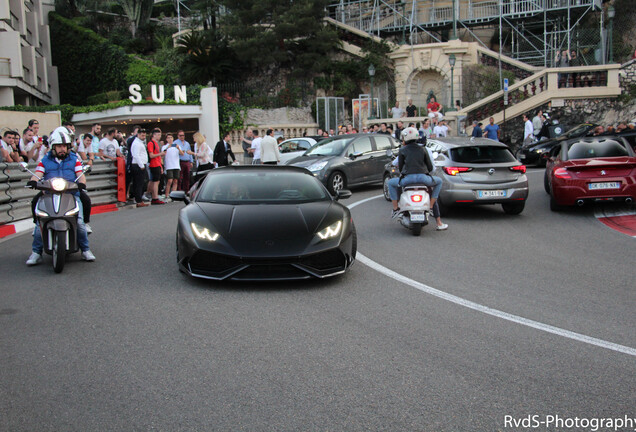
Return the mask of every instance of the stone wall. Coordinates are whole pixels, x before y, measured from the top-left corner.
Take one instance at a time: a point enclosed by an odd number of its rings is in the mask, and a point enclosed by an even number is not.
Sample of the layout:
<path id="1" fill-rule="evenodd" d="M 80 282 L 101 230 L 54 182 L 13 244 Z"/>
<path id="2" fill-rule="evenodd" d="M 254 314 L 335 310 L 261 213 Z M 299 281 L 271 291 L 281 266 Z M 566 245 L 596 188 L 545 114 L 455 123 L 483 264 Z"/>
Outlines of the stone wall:
<path id="1" fill-rule="evenodd" d="M 633 59 L 628 62 L 622 65 L 619 79 L 620 81 L 621 88 L 625 91 L 629 92 L 631 86 L 636 86 L 636 59 Z"/>

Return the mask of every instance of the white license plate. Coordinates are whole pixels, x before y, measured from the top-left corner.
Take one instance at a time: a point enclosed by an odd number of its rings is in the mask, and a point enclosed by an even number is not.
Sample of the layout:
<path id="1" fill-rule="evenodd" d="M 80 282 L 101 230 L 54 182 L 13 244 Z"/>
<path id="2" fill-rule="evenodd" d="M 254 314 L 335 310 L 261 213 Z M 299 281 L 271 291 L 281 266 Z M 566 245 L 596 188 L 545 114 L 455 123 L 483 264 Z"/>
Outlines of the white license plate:
<path id="1" fill-rule="evenodd" d="M 412 213 L 411 212 L 410 217 L 411 222 L 424 222 L 425 220 L 425 214 L 423 213 Z"/>
<path id="2" fill-rule="evenodd" d="M 478 193 L 478 197 L 481 198 L 506 197 L 506 191 L 504 190 L 479 190 Z"/>
<path id="3" fill-rule="evenodd" d="M 519 160 L 521 160 L 526 159 L 526 155 L 520 154 L 519 156 Z"/>
<path id="4" fill-rule="evenodd" d="M 588 184 L 589 190 L 595 190 L 614 189 L 618 189 L 622 186 L 620 182 L 602 182 L 600 183 L 592 183 Z"/>

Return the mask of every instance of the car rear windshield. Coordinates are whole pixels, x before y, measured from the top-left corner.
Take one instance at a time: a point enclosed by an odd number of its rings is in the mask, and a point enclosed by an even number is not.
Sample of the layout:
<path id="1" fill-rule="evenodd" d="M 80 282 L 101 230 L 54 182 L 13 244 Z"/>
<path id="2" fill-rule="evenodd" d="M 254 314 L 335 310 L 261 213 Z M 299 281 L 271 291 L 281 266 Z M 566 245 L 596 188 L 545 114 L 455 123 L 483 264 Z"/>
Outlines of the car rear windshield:
<path id="1" fill-rule="evenodd" d="M 473 163 L 478 164 L 515 162 L 516 160 L 511 152 L 506 147 L 490 146 L 468 146 L 464 147 L 451 148 L 451 159 L 456 162 L 469 164 Z"/>
<path id="2" fill-rule="evenodd" d="M 310 150 L 305 153 L 305 156 L 336 156 L 342 154 L 345 148 L 352 139 L 353 138 L 347 138 L 337 137 L 339 138 L 326 139 L 313 146 Z"/>
<path id="3" fill-rule="evenodd" d="M 327 191 L 317 179 L 312 176 L 297 172 L 265 172 L 259 171 L 246 173 L 234 172 L 209 175 L 197 196 L 197 202 L 207 202 L 227 204 L 285 203 L 300 203 L 332 199 Z"/>
<path id="4" fill-rule="evenodd" d="M 604 157 L 613 157 L 630 156 L 624 145 L 614 140 L 603 140 L 601 141 L 579 141 L 569 144 L 567 156 L 568 160 L 577 159 L 586 159 Z"/>

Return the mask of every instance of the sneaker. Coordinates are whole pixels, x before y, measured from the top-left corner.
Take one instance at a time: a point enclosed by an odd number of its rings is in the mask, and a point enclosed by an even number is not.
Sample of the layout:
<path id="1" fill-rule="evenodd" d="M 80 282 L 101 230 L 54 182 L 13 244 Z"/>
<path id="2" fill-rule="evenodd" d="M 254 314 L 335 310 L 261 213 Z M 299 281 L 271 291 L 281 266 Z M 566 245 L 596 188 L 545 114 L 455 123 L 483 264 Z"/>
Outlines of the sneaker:
<path id="1" fill-rule="evenodd" d="M 165 204 L 165 202 L 158 199 L 153 199 L 151 202 L 152 205 L 160 205 Z"/>
<path id="2" fill-rule="evenodd" d="M 26 262 L 26 265 L 31 266 L 38 264 L 42 262 L 42 258 L 41 254 L 40 254 L 33 252 L 32 253 Z"/>
<path id="3" fill-rule="evenodd" d="M 81 255 L 83 260 L 88 261 L 90 262 L 95 261 L 96 258 L 90 250 L 85 250 L 87 251 L 82 251 Z"/>
<path id="4" fill-rule="evenodd" d="M 87 234 L 91 234 L 93 231 L 91 227 L 87 222 L 85 225 L 85 227 Z"/>
<path id="5" fill-rule="evenodd" d="M 443 224 L 436 227 L 436 230 L 439 231 L 447 230 L 448 228 L 448 224 L 443 223 Z"/>
<path id="6" fill-rule="evenodd" d="M 151 194 L 150 194 L 146 192 L 144 194 L 143 192 L 142 198 L 147 201 L 151 200 Z"/>
<path id="7" fill-rule="evenodd" d="M 139 202 L 141 203 L 137 203 L 136 206 L 137 208 L 149 206 L 147 205 L 150 205 L 144 202 Z"/>
<path id="8" fill-rule="evenodd" d="M 399 209 L 392 210 L 391 214 L 391 218 L 394 219 L 397 217 L 398 217 L 399 213 L 400 213 L 400 209 L 398 208 Z"/>

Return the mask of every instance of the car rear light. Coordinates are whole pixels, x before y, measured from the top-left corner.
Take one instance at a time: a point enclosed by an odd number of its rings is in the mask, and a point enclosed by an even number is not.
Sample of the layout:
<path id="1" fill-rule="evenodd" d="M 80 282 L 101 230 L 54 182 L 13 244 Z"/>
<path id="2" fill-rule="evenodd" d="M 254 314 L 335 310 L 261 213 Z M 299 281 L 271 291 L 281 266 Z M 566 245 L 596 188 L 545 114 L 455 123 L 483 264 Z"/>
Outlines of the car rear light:
<path id="1" fill-rule="evenodd" d="M 526 172 L 526 166 L 524 165 L 521 165 L 517 166 L 513 166 L 509 168 L 512 171 L 520 172 L 521 174 L 525 174 Z"/>
<path id="2" fill-rule="evenodd" d="M 557 168 L 553 173 L 556 178 L 563 179 L 568 179 L 572 178 L 570 174 L 566 168 Z"/>
<path id="3" fill-rule="evenodd" d="M 412 195 L 411 196 L 411 200 L 414 202 L 418 203 L 422 202 L 422 195 L 416 194 Z"/>
<path id="4" fill-rule="evenodd" d="M 472 171 L 472 168 L 468 167 L 444 167 L 443 170 L 449 175 L 454 176 L 460 173 Z"/>

